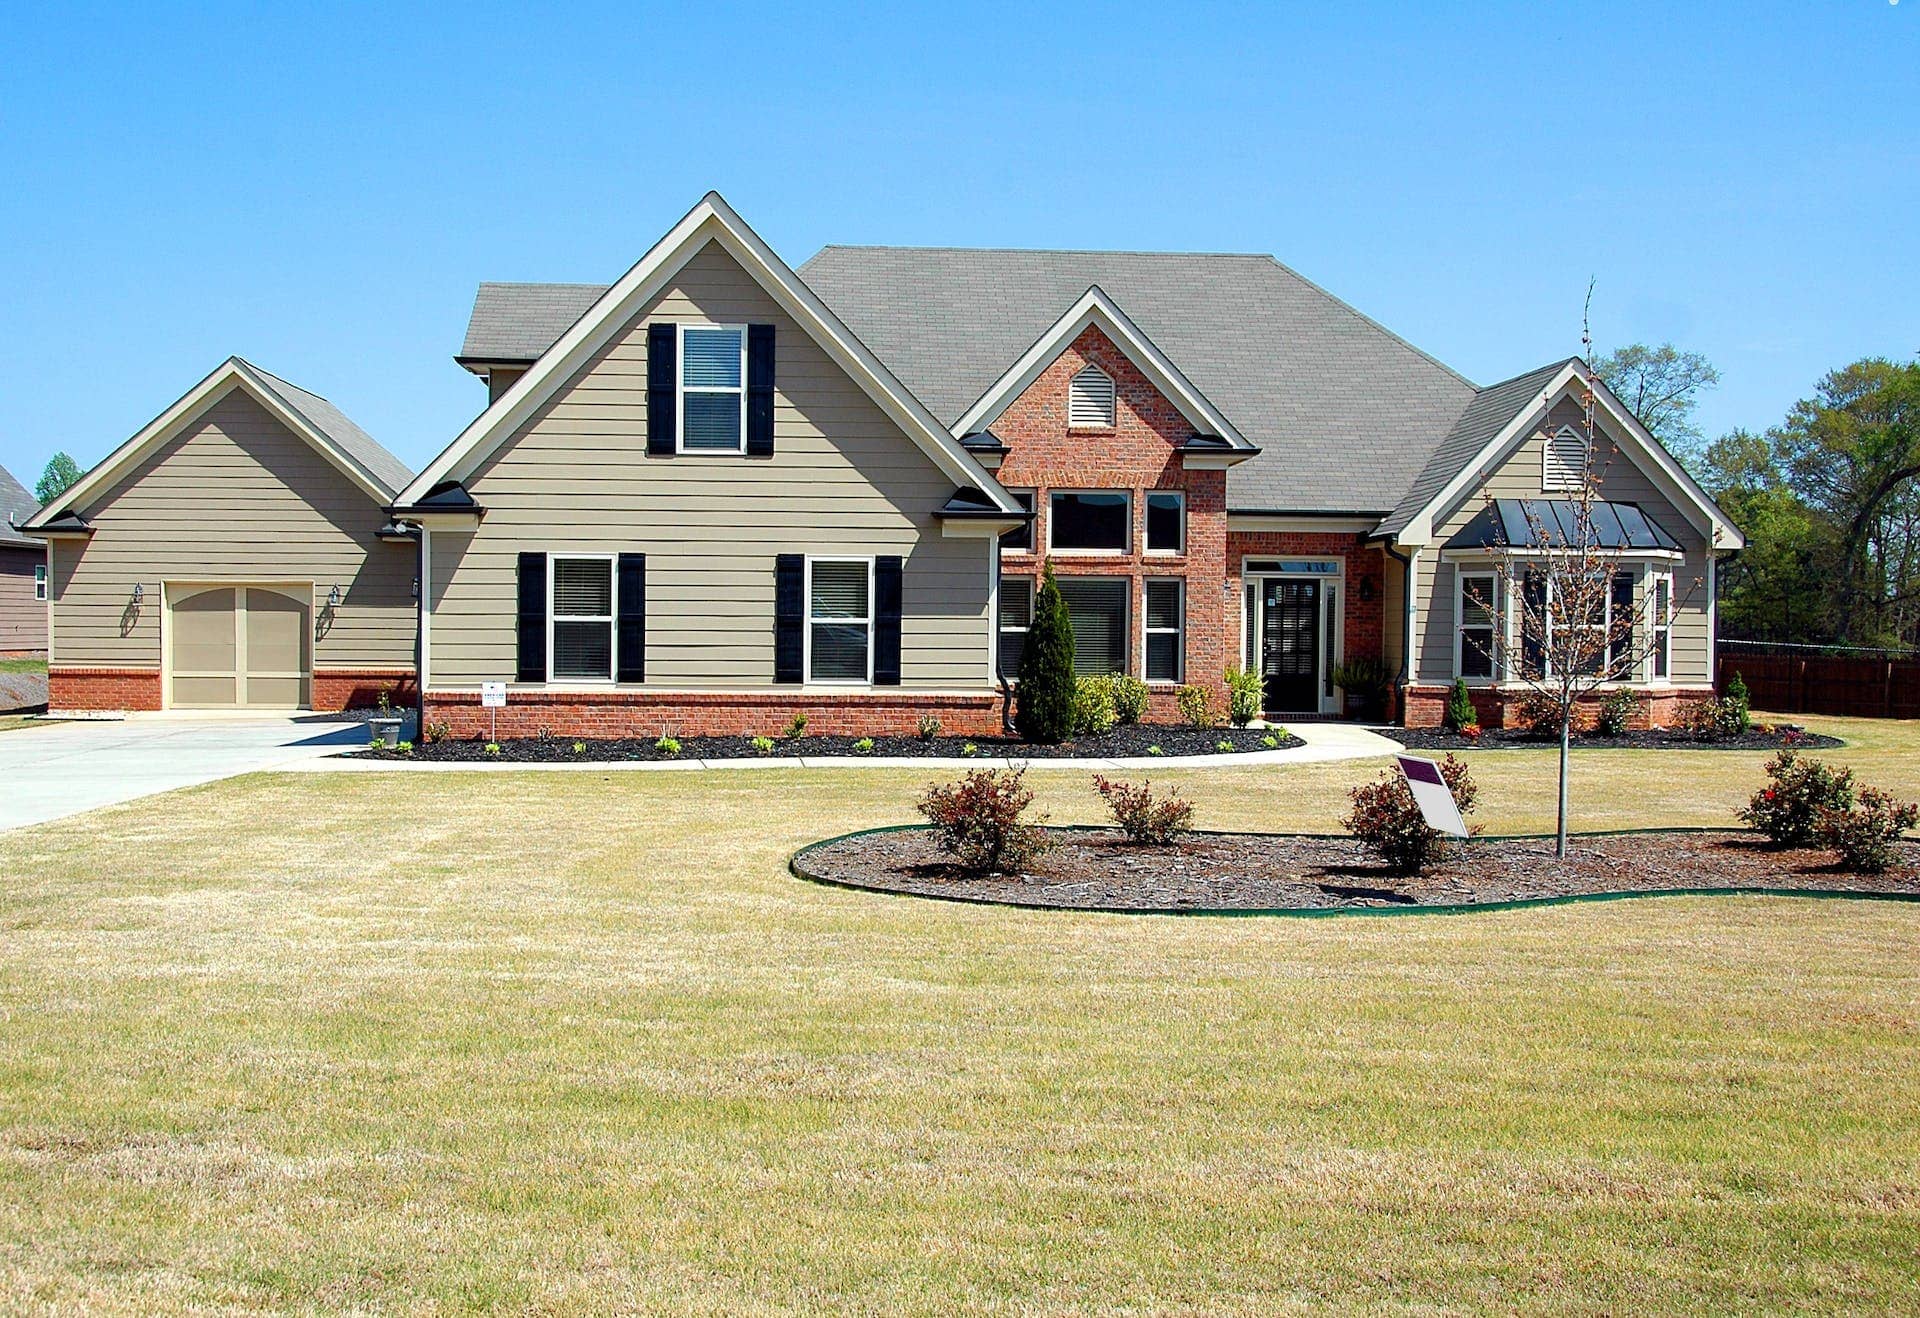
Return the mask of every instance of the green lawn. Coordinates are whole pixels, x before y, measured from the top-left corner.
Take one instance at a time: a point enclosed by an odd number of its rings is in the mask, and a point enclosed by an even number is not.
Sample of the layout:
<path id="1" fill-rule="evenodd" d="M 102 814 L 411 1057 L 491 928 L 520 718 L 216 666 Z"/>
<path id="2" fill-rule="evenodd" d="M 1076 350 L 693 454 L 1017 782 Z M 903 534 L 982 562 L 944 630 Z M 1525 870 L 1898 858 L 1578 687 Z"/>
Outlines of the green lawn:
<path id="1" fill-rule="evenodd" d="M 1298 920 L 1095 916 L 963 907 L 813 888 L 784 873 L 787 853 L 824 833 L 905 819 L 924 774 L 866 771 L 371 776 L 255 775 L 0 838 L 0 1308 L 516 1308 L 731 1313 L 782 1310 L 1274 1312 L 1298 1307 L 1622 1311 L 1920 1309 L 1920 907 L 1748 898 L 1662 899 L 1449 917 Z M 1759 755 L 1589 752 L 1578 756 L 1580 824 L 1720 823 L 1758 777 Z M 1330 828 L 1343 789 L 1371 766 L 1179 773 L 1209 827 Z M 1548 755 L 1477 752 L 1486 824 L 1503 832 L 1550 823 Z M 1844 755 L 1872 778 L 1920 796 L 1920 726 L 1822 723 L 1860 741 Z M 1079 774 L 1036 775 L 1056 819 L 1094 819 L 1097 803 Z"/>
<path id="2" fill-rule="evenodd" d="M 0 673 L 33 673 L 44 674 L 47 670 L 47 661 L 43 658 L 0 658 Z"/>

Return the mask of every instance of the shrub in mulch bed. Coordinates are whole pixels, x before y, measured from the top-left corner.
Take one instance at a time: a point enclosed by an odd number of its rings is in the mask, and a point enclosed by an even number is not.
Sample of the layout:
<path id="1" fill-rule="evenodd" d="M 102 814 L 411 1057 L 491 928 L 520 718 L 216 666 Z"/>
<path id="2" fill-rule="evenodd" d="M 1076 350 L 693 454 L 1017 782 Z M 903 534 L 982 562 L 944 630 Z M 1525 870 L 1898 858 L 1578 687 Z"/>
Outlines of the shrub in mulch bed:
<path id="1" fill-rule="evenodd" d="M 1137 847 L 1116 830 L 1048 828 L 1051 844 L 1020 874 L 977 876 L 957 866 L 928 830 L 911 828 L 851 835 L 806 848 L 793 859 L 793 870 L 802 877 L 845 886 L 937 898 L 1038 907 L 1138 911 L 1410 908 L 1467 905 L 1666 890 L 1758 888 L 1920 896 L 1920 840 L 1902 839 L 1896 845 L 1898 868 L 1879 876 L 1843 872 L 1829 850 L 1774 848 L 1752 832 L 1718 831 L 1576 836 L 1565 861 L 1554 859 L 1552 838 L 1480 838 L 1418 875 L 1394 874 L 1362 843 L 1347 837 L 1196 832 L 1164 847 Z"/>
<path id="2" fill-rule="evenodd" d="M 499 739 L 497 754 L 487 753 L 487 739 L 449 739 L 415 746 L 409 754 L 389 749 L 352 752 L 355 757 L 393 760 L 514 762 L 518 763 L 751 759 L 817 757 L 935 757 L 963 763 L 970 759 L 1034 759 L 1233 755 L 1301 745 L 1301 740 L 1280 730 L 1236 728 L 1193 728 L 1165 725 L 1119 725 L 1102 734 L 1080 736 L 1055 745 L 1032 744 L 1009 738 L 941 736 L 925 739 L 910 736 L 863 738 L 827 736 L 775 737 L 769 746 L 751 737 L 679 737 L 677 754 L 667 754 L 656 737 L 588 740 L 565 736 Z"/>
<path id="3" fill-rule="evenodd" d="M 1611 736 L 1595 731 L 1574 731 L 1570 744 L 1575 748 L 1725 750 L 1832 749 L 1845 744 L 1839 739 L 1783 724 L 1764 729 L 1757 725 L 1745 733 L 1704 736 L 1679 729 L 1639 729 Z M 1536 735 L 1523 728 L 1485 729 L 1471 737 L 1441 728 L 1388 728 L 1378 731 L 1412 750 L 1433 751 L 1487 749 L 1537 749 L 1557 744 L 1557 731 Z"/>

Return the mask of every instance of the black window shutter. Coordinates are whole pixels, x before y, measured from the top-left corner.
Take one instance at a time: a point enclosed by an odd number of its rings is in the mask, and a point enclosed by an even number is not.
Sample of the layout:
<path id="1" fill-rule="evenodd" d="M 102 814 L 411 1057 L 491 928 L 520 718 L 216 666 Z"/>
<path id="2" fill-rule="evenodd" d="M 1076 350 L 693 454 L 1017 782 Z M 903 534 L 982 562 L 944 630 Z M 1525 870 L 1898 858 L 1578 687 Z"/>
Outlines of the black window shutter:
<path id="1" fill-rule="evenodd" d="M 523 552 L 518 555 L 517 621 L 517 653 L 516 680 L 523 682 L 544 682 L 547 677 L 547 554 L 540 552 Z"/>
<path id="2" fill-rule="evenodd" d="M 620 553 L 617 562 L 617 681 L 621 683 L 641 683 L 645 681 L 646 615 L 646 555 L 639 553 Z"/>
<path id="3" fill-rule="evenodd" d="M 647 334 L 648 350 L 648 406 L 647 451 L 650 456 L 672 456 L 676 449 L 677 359 L 677 330 L 674 323 L 649 323 Z"/>
<path id="4" fill-rule="evenodd" d="M 775 683 L 799 683 L 803 681 L 805 608 L 804 593 L 804 555 L 782 554 L 776 556 L 775 638 Z"/>
<path id="5" fill-rule="evenodd" d="M 903 585 L 903 559 L 898 556 L 881 556 L 875 561 L 875 617 L 873 667 L 874 685 L 899 685 L 901 681 L 901 632 Z"/>
<path id="6" fill-rule="evenodd" d="M 748 327 L 747 426 L 746 453 L 750 456 L 772 456 L 774 451 L 775 326 L 768 324 L 755 324 Z"/>

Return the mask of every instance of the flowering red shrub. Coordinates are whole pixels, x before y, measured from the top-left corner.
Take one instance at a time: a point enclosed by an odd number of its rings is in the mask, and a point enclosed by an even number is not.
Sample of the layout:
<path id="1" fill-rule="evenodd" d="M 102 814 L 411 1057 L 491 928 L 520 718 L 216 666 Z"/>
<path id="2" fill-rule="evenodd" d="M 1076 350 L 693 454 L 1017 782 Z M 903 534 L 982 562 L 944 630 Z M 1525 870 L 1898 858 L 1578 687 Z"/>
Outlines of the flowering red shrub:
<path id="1" fill-rule="evenodd" d="M 1835 770 L 1819 760 L 1802 759 L 1794 749 L 1782 749 L 1764 765 L 1771 783 L 1754 794 L 1747 805 L 1737 813 L 1739 818 L 1780 846 L 1805 846 L 1815 840 L 1824 811 L 1848 811 L 1855 801 L 1851 769 Z"/>
<path id="2" fill-rule="evenodd" d="M 1896 800 L 1888 793 L 1872 787 L 1862 787 L 1849 807 L 1822 809 L 1817 830 L 1822 841 L 1838 852 L 1844 868 L 1865 873 L 1882 873 L 1898 861 L 1897 843 L 1903 834 L 1920 823 L 1920 806 Z"/>
<path id="3" fill-rule="evenodd" d="M 1393 770 L 1374 781 L 1351 790 L 1351 809 L 1342 823 L 1354 836 L 1374 849 L 1396 873 L 1417 874 L 1446 854 L 1446 837 L 1429 827 L 1402 776 Z M 1449 753 L 1440 763 L 1440 772 L 1463 817 L 1473 811 L 1478 791 L 1466 765 Z"/>
<path id="4" fill-rule="evenodd" d="M 1173 790 L 1158 798 L 1152 793 L 1150 779 L 1136 785 L 1095 774 L 1095 788 L 1106 802 L 1115 821 L 1131 842 L 1144 845 L 1166 845 L 1189 827 L 1193 811 L 1193 805 Z"/>
<path id="5" fill-rule="evenodd" d="M 976 873 L 1016 872 L 1047 847 L 1043 829 L 1021 820 L 1034 795 L 1023 785 L 1024 770 L 1000 771 L 982 769 L 971 771 L 956 783 L 929 785 L 918 804 L 919 811 L 933 824 L 943 848 L 957 859 L 963 867 Z"/>

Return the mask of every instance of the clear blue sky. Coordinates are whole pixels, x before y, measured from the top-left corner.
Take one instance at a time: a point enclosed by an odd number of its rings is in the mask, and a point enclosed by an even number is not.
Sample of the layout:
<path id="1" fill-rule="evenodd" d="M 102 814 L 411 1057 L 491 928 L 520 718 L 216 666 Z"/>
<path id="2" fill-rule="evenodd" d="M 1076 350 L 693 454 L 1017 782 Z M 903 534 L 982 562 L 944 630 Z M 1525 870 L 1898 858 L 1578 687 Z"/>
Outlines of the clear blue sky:
<path id="1" fill-rule="evenodd" d="M 1188 12 L 1183 5 L 818 9 L 624 4 L 552 19 L 534 5 L 343 9 L 22 6 L 11 13 L 0 75 L 0 460 L 30 486 L 55 448 L 94 462 L 233 352 L 328 396 L 404 459 L 420 466 L 483 405 L 483 386 L 452 363 L 480 279 L 611 281 L 710 187 L 719 189 L 794 266 L 826 242 L 1267 251 L 1483 384 L 1577 350 L 1581 298 L 1593 275 L 1598 341 L 1670 340 L 1708 354 L 1725 378 L 1701 410 L 1707 431 L 1770 424 L 1827 369 L 1863 355 L 1920 352 L 1920 0 L 1845 0 L 1812 5 L 1501 7 L 1296 6 Z"/>

